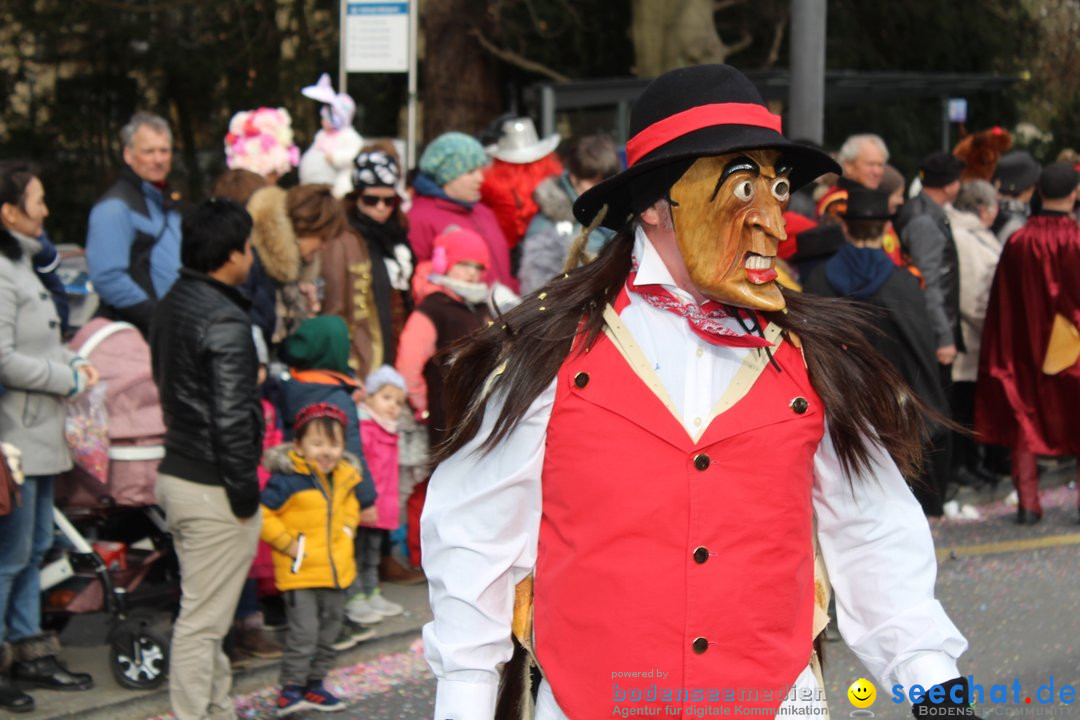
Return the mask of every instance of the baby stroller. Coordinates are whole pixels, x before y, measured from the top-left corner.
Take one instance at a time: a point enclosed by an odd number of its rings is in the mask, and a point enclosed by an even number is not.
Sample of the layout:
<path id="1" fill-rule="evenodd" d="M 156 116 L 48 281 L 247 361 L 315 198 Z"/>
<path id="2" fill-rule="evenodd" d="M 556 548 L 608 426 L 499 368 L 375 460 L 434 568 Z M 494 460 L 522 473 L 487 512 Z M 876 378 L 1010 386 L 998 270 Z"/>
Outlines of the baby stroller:
<path id="1" fill-rule="evenodd" d="M 168 666 L 169 627 L 179 596 L 179 578 L 162 511 L 155 504 L 154 489 L 158 464 L 164 453 L 164 427 L 157 390 L 152 378 L 149 348 L 137 329 L 129 324 L 98 318 L 89 321 L 72 340 L 71 347 L 92 362 L 101 375 L 108 418 L 108 472 L 79 465 L 56 480 L 56 522 L 61 537 L 57 545 L 67 546 L 42 570 L 43 622 L 54 629 L 62 628 L 73 614 L 105 611 L 112 616 L 112 626 L 108 636 L 111 670 L 119 685 L 134 689 L 156 688 L 164 681 Z"/>

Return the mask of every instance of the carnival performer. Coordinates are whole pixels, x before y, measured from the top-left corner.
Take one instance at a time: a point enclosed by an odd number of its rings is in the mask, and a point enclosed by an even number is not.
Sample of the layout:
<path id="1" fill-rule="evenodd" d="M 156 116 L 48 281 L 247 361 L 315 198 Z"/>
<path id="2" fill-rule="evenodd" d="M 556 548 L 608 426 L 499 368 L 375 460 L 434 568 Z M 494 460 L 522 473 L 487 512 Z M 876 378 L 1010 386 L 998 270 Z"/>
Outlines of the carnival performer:
<path id="1" fill-rule="evenodd" d="M 1037 455 L 1080 455 L 1080 331 L 1080 231 L 1073 210 L 1080 191 L 1080 175 L 1070 163 L 1055 163 L 1042 170 L 1038 183 L 1042 209 L 1008 238 L 998 263 L 986 311 L 975 399 L 975 425 L 980 441 L 1012 448 L 1012 478 L 1018 493 L 1017 523 L 1035 524 L 1044 516 L 1039 494 Z"/>
<path id="2" fill-rule="evenodd" d="M 968 645 L 934 597 L 936 562 L 927 523 L 904 478 L 916 476 L 921 450 L 921 403 L 862 338 L 860 313 L 842 300 L 804 297 L 776 286 L 775 255 L 785 236 L 782 214 L 792 190 L 838 168 L 825 154 L 787 141 L 748 78 L 727 65 L 706 65 L 670 71 L 651 82 L 632 108 L 627 169 L 580 195 L 574 214 L 588 230 L 595 220 L 618 232 L 594 261 L 564 274 L 455 348 L 446 388 L 449 436 L 440 448 L 423 518 L 423 550 L 434 620 L 424 628 L 424 650 L 438 680 L 435 718 L 461 720 L 513 717 L 527 650 L 543 672 L 534 715 L 539 720 L 598 718 L 642 708 L 694 716 L 737 704 L 720 689 L 737 689 L 742 712 L 824 712 L 814 641 L 827 623 L 828 577 L 836 594 L 840 632 L 882 687 L 943 684 L 945 700 L 933 708 L 936 715 L 972 715 L 956 660 Z M 496 710 L 501 667 L 506 683 Z"/>

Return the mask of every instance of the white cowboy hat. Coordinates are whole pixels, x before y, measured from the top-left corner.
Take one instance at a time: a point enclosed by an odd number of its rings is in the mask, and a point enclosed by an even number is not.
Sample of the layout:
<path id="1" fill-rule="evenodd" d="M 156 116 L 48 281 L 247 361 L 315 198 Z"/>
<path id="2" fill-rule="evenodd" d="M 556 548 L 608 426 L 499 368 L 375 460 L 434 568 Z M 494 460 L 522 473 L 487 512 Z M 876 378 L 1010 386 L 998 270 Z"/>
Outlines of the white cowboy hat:
<path id="1" fill-rule="evenodd" d="M 496 159 L 515 164 L 525 164 L 537 161 L 555 150 L 561 139 L 557 133 L 540 140 L 533 122 L 529 117 L 521 117 L 503 122 L 502 133 L 497 144 L 489 146 L 485 149 L 486 153 Z"/>

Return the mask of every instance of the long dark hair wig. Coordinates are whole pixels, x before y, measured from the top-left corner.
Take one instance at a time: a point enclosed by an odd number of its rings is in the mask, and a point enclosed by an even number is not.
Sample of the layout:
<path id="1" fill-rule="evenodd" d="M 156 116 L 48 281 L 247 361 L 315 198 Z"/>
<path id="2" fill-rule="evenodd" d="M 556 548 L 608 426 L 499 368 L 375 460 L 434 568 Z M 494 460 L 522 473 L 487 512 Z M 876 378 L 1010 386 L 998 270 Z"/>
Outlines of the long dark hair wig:
<path id="1" fill-rule="evenodd" d="M 490 394 L 499 390 L 504 401 L 492 432 L 480 447 L 486 453 L 506 438 L 536 398 L 552 381 L 580 332 L 583 336 L 578 351 L 591 347 L 604 330 L 603 308 L 614 301 L 630 272 L 634 233 L 632 223 L 616 235 L 594 261 L 563 274 L 485 328 L 449 348 L 450 365 L 445 385 L 448 435 L 432 455 L 435 463 L 449 457 L 477 434 L 484 416 L 486 402 Z M 907 386 L 895 370 L 867 342 L 869 310 L 847 300 L 815 297 L 785 290 L 786 311 L 765 314 L 767 319 L 782 328 L 788 338 L 802 344 L 812 385 L 824 403 L 829 432 L 845 474 L 852 478 L 870 467 L 872 437 L 886 449 L 909 481 L 919 477 L 926 431 L 925 417 L 936 417 Z M 488 389 L 488 377 L 505 362 L 505 367 Z"/>

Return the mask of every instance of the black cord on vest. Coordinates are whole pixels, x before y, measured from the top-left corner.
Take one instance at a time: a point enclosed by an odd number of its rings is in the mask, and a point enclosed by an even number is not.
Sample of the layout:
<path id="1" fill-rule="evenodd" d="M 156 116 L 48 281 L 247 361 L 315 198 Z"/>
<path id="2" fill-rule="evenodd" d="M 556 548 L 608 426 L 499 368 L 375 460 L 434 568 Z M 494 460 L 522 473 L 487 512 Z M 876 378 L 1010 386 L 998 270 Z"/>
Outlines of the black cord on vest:
<path id="1" fill-rule="evenodd" d="M 748 309 L 736 306 L 730 306 L 732 311 L 733 316 L 744 330 L 749 334 L 755 334 L 766 340 L 764 332 L 759 323 L 756 314 Z M 778 373 L 782 373 L 782 369 L 774 359 L 769 346 L 762 348 L 765 352 L 770 362 Z M 744 320 L 742 313 L 745 311 L 748 316 L 748 321 Z"/>

